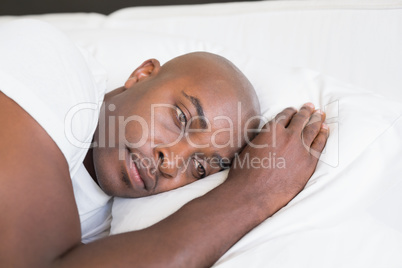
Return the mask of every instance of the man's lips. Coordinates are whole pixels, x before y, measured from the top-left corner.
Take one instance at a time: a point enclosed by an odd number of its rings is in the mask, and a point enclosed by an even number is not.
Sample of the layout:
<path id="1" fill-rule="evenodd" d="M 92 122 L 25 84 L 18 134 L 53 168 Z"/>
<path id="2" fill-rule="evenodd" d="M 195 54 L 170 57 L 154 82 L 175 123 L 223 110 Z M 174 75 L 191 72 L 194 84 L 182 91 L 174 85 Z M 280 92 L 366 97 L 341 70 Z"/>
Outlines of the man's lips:
<path id="1" fill-rule="evenodd" d="M 131 156 L 131 154 L 129 150 L 126 150 L 126 167 L 128 176 L 132 185 L 134 186 L 136 185 L 140 187 L 146 189 L 145 184 L 139 173 L 138 169 L 136 165 L 135 161 L 132 161 Z"/>

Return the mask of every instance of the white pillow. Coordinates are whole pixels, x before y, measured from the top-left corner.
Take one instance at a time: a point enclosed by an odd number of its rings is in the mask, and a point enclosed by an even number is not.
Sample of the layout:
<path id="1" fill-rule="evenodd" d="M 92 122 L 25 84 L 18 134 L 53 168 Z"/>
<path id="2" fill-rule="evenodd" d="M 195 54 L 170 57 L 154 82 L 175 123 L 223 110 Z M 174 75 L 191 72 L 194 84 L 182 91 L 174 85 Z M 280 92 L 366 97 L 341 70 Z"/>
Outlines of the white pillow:
<path id="1" fill-rule="evenodd" d="M 160 34 L 153 34 L 142 32 L 127 30 L 117 30 L 97 29 L 99 30 L 81 31 L 70 32 L 69 35 L 79 46 L 84 48 L 91 52 L 94 57 L 104 66 L 107 71 L 109 79 L 107 85 L 108 91 L 121 87 L 135 69 L 139 66 L 146 60 L 152 58 L 158 59 L 162 64 L 171 59 L 180 55 L 196 51 L 207 51 L 219 54 L 223 51 L 223 48 L 217 45 L 192 39 L 176 37 Z"/>
<path id="2" fill-rule="evenodd" d="M 134 199 L 114 198 L 113 208 L 112 233 L 113 234 L 143 229 L 167 217 L 176 211 L 183 205 L 195 198 L 201 196 L 221 184 L 226 178 L 228 171 L 222 171 L 224 172 L 217 173 L 183 187 L 170 191 L 147 197 Z M 158 207 L 158 209 L 153 208 Z"/>
<path id="3" fill-rule="evenodd" d="M 274 217 L 278 217 L 285 211 L 297 207 L 306 206 L 320 212 L 320 217 L 315 217 L 315 224 L 323 226 L 334 224 L 342 219 L 341 215 L 345 215 L 357 206 L 364 205 L 362 198 L 373 194 L 371 186 L 376 184 L 382 177 L 366 178 L 351 178 L 345 173 L 359 158 L 364 150 L 392 125 L 402 112 L 400 104 L 370 93 L 356 89 L 312 71 L 301 69 L 281 68 L 277 66 L 263 66 L 269 76 L 257 71 L 263 67 L 251 64 L 242 67 L 246 69 L 250 66 L 254 66 L 255 70 L 254 79 L 260 78 L 252 82 L 256 85 L 264 114 L 269 118 L 281 110 L 289 106 L 299 107 L 304 102 L 311 101 L 326 111 L 331 134 L 316 171 L 303 192 L 299 195 Z M 199 196 L 221 183 L 228 173 L 223 172 L 192 184 L 175 190 L 171 192 L 138 199 L 127 199 L 115 198 L 112 213 L 113 217 L 111 234 L 115 234 L 144 228 L 157 222 L 174 212 L 191 199 Z M 303 226 L 303 215 L 298 214 L 297 224 Z M 281 224 L 280 232 L 285 232 L 286 225 Z M 333 202 L 341 193 L 342 201 Z M 380 169 L 387 169 L 387 163 L 385 163 Z M 294 222 L 288 222 L 289 226 L 294 226 Z M 357 192 L 353 189 L 363 189 Z"/>

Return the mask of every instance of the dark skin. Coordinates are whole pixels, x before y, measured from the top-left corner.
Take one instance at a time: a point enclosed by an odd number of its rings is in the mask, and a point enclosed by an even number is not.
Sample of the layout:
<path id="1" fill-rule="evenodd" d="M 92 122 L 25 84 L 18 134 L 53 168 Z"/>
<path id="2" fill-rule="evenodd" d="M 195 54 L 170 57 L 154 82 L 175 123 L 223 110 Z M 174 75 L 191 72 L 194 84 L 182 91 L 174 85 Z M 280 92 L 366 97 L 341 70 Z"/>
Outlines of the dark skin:
<path id="1" fill-rule="evenodd" d="M 104 129 L 113 129 L 110 125 L 110 117 L 119 118 L 127 118 L 131 115 L 141 116 L 147 124 L 145 128 L 139 121 L 133 120 L 122 130 L 117 123 L 113 131 L 105 131 L 106 146 L 98 146 L 89 151 L 85 163 L 87 168 L 105 192 L 112 196 L 129 197 L 141 197 L 174 189 L 221 170 L 221 166 L 211 164 L 206 160 L 218 155 L 226 159 L 232 159 L 237 151 L 246 144 L 243 136 L 231 146 L 218 147 L 231 139 L 229 132 L 220 132 L 212 141 L 211 136 L 221 129 L 230 128 L 229 122 L 218 118 L 224 116 L 232 119 L 233 129 L 232 139 L 238 136 L 239 132 L 244 136 L 244 126 L 238 129 L 238 123 L 244 123 L 251 117 L 259 114 L 259 105 L 252 86 L 244 76 L 226 59 L 205 53 L 194 53 L 173 60 L 161 67 L 158 61 L 154 59 L 145 62 L 135 70 L 123 87 L 106 95 L 104 109 L 106 121 L 101 119 Z M 150 159 L 159 166 L 153 164 L 148 167 L 137 166 L 143 182 L 125 182 L 123 176 L 130 180 L 126 165 L 126 157 L 119 158 L 119 154 L 126 152 L 138 155 L 143 161 Z M 101 144 L 100 132 L 102 128 L 98 127 L 93 138 L 97 144 Z M 237 104 L 240 100 L 242 104 L 241 122 L 237 118 Z M 258 127 L 259 120 L 253 120 L 247 129 L 254 129 Z M 196 98 L 202 108 L 203 112 L 198 111 L 192 100 Z M 171 105 L 155 108 L 152 116 L 151 104 Z M 208 129 L 202 129 L 203 120 L 209 121 Z M 144 137 L 146 138 L 141 146 L 135 145 Z M 180 158 L 180 163 L 174 165 L 176 156 Z M 205 119 L 196 118 L 204 113 Z M 151 120 L 154 119 L 154 126 L 151 130 Z M 111 104 L 115 108 L 110 111 Z M 210 66 L 217 65 L 216 69 Z"/>
<path id="2" fill-rule="evenodd" d="M 247 145 L 240 155 L 241 160 L 248 152 L 251 156 L 260 157 L 273 153 L 287 160 L 287 167 L 283 169 L 255 169 L 237 166 L 232 168 L 225 182 L 205 195 L 190 202 L 168 218 L 146 229 L 108 237 L 86 245 L 80 245 L 80 224 L 66 161 L 59 149 L 43 129 L 19 106 L 2 93 L 0 93 L 0 178 L 0 212 L 7 217 L 0 218 L 0 263 L 2 267 L 204 267 L 210 266 L 246 233 L 284 206 L 301 191 L 314 171 L 318 160 L 310 151 L 322 152 L 329 132 L 322 125 L 324 115 L 315 111 L 311 105 L 305 105 L 298 111 L 292 108 L 286 109 L 263 127 L 271 130 L 258 134 L 252 142 L 258 145 L 265 144 L 276 137 L 276 145 L 262 148 Z M 94 148 L 88 167 L 94 164 L 94 169 L 90 170 L 104 190 L 126 196 L 147 195 L 177 187 L 189 183 L 194 179 L 184 175 L 171 176 L 175 171 L 160 166 L 157 172 L 161 184 L 152 191 L 122 183 L 122 177 L 115 175 L 123 160 L 113 160 L 108 168 L 110 172 L 101 170 L 102 158 L 112 157 L 115 149 L 97 152 Z M 106 100 L 118 104 L 121 95 L 133 88 L 140 90 L 144 87 L 142 94 L 147 94 L 145 89 L 162 82 L 179 86 L 181 82 L 169 79 L 170 74 L 193 72 L 198 68 L 187 68 L 181 72 L 173 65 L 154 73 L 148 70 L 148 75 L 133 74 L 124 87 L 107 96 Z M 220 77 L 230 85 L 222 88 L 229 90 L 243 81 L 229 78 L 236 74 L 229 67 L 226 71 L 216 71 Z M 215 64 L 222 65 L 209 58 L 198 58 L 200 66 L 196 74 L 206 72 Z M 231 156 L 234 149 L 223 148 L 219 153 Z M 190 157 L 189 147 L 182 147 L 184 155 Z M 193 139 L 203 141 L 205 133 L 201 133 Z M 208 91 L 208 86 L 219 78 L 203 85 L 202 90 Z M 205 115 L 210 117 L 213 110 L 205 107 Z M 111 183 L 104 182 L 102 176 L 111 176 Z M 229 95 L 235 99 L 244 97 L 235 94 L 236 90 Z M 253 110 L 246 110 L 244 117 L 252 116 Z M 146 65 L 146 69 L 155 70 L 156 64 Z M 217 96 L 207 94 L 198 98 L 215 98 Z M 153 150 L 139 147 L 147 155 Z M 171 186 L 161 182 L 173 178 Z M 229 106 L 220 111 L 232 114 Z M 127 112 L 123 106 L 119 112 Z M 187 59 L 182 59 L 185 67 Z M 157 150 L 167 150 L 156 146 Z M 189 93 L 197 94 L 190 89 Z"/>

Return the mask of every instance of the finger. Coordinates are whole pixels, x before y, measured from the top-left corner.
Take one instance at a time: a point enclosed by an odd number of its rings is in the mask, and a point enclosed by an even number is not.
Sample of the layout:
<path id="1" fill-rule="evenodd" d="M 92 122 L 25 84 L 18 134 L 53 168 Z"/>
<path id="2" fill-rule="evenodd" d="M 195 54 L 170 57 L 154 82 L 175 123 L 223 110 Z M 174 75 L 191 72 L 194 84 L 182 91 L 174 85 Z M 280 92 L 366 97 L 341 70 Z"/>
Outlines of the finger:
<path id="1" fill-rule="evenodd" d="M 292 118 L 288 126 L 288 128 L 294 131 L 301 133 L 305 125 L 306 125 L 315 109 L 313 104 L 311 103 L 305 103 L 301 108 Z"/>
<path id="2" fill-rule="evenodd" d="M 310 151 L 312 154 L 318 158 L 321 154 L 325 146 L 329 136 L 329 129 L 327 125 L 325 124 L 323 124 L 318 134 L 312 143 Z"/>
<path id="3" fill-rule="evenodd" d="M 279 124 L 286 128 L 294 115 L 295 113 L 296 115 L 297 111 L 296 109 L 292 107 L 288 107 L 278 114 L 276 116 L 274 120 L 275 120 L 275 123 Z"/>
<path id="4" fill-rule="evenodd" d="M 324 122 L 325 118 L 325 113 L 320 110 L 316 110 L 312 115 L 304 128 L 302 132 L 302 138 L 304 145 L 308 147 L 309 148 L 316 137 L 319 133 L 323 122 Z"/>

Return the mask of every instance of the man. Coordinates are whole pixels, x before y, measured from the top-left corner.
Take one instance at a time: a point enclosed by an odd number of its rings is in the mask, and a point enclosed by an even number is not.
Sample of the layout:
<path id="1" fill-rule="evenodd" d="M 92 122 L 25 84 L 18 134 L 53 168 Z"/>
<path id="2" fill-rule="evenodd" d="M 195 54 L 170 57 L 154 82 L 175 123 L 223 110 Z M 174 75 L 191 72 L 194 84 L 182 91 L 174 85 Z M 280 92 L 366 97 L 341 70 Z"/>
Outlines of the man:
<path id="1" fill-rule="evenodd" d="M 2 267 L 203 267 L 211 265 L 245 234 L 285 205 L 301 191 L 313 172 L 328 135 L 323 113 L 314 110 L 313 104 L 306 104 L 298 111 L 292 108 L 286 109 L 264 126 L 262 132 L 249 142 L 258 123 L 259 107 L 253 88 L 246 78 L 228 61 L 218 56 L 206 53 L 194 53 L 176 58 L 161 67 L 157 60 L 148 60 L 137 68 L 122 87 L 106 95 L 98 121 L 98 110 L 91 114 L 83 114 L 71 124 L 77 131 L 76 140 L 94 143 L 91 150 L 74 147 L 66 136 L 69 127 L 58 122 L 68 118 L 75 105 L 88 101 L 96 103 L 103 98 L 102 90 L 96 88 L 85 65 L 72 44 L 60 33 L 49 26 L 34 21 L 25 21 L 0 29 L 0 34 L 4 40 L 0 47 L 2 62 L 0 66 L 0 209 L 3 216 L 0 221 L 0 263 Z M 194 200 L 166 219 L 144 230 L 104 238 L 85 245 L 81 244 L 79 213 L 81 200 L 73 196 L 84 189 L 76 186 L 83 179 L 88 178 L 109 195 L 128 197 L 146 196 L 179 187 L 225 168 L 240 148 L 244 148 L 239 157 L 262 158 L 272 153 L 286 160 L 285 168 L 252 168 L 233 164 L 225 183 L 203 196 Z"/>

